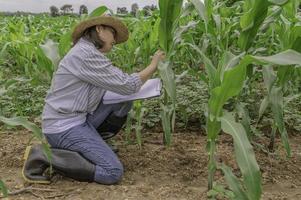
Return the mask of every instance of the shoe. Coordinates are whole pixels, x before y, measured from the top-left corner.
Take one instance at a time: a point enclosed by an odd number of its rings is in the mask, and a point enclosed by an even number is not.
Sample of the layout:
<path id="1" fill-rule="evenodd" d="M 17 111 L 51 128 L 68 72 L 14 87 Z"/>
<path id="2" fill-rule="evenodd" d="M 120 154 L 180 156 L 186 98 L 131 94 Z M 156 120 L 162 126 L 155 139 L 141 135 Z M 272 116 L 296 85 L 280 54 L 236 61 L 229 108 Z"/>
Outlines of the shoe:
<path id="1" fill-rule="evenodd" d="M 61 149 L 51 148 L 51 160 L 52 168 L 61 175 L 80 181 L 94 182 L 95 165 L 86 159 L 77 152 Z M 22 175 L 27 182 L 36 183 L 50 183 L 50 177 L 45 174 L 46 169 L 50 167 L 50 163 L 47 158 L 43 151 L 42 145 L 38 145 L 32 146 L 27 147 L 24 157 L 25 161 L 22 171 Z"/>

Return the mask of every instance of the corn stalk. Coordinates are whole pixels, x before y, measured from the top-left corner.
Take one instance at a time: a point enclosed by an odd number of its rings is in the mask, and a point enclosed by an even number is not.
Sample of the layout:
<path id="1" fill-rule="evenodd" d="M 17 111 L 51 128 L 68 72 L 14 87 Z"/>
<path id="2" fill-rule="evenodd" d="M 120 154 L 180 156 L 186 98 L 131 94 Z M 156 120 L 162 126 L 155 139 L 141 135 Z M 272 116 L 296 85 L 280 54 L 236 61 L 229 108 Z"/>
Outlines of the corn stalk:
<path id="1" fill-rule="evenodd" d="M 172 69 L 173 65 L 172 56 L 174 54 L 174 50 L 173 50 L 175 31 L 178 25 L 178 20 L 180 16 L 183 0 L 159 0 L 160 17 L 161 19 L 159 29 L 159 42 L 160 46 L 165 52 L 167 57 L 166 61 L 159 64 L 159 71 L 164 87 L 164 104 L 161 104 L 162 111 L 161 114 L 162 125 L 164 130 L 163 141 L 165 145 L 169 146 L 171 142 L 171 134 L 174 129 L 175 117 L 176 90 L 175 74 Z"/>

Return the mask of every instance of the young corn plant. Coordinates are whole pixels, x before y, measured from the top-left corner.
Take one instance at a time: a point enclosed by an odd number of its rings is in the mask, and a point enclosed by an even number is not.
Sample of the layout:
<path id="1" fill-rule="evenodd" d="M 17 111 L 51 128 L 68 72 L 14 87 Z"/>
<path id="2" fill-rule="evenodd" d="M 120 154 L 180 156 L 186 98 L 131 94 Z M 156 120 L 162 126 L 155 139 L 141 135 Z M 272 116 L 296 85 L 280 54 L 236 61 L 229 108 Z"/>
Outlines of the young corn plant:
<path id="1" fill-rule="evenodd" d="M 265 1 L 261 6 L 260 1 L 245 1 L 244 8 L 245 13 L 240 20 L 243 30 L 239 37 L 239 45 L 242 50 L 239 55 L 236 56 L 229 51 L 229 43 L 227 42 L 212 40 L 214 42 L 218 42 L 216 46 L 204 46 L 200 49 L 196 44 L 187 44 L 193 49 L 198 52 L 205 65 L 205 69 L 208 76 L 208 84 L 210 96 L 208 104 L 207 122 L 206 126 L 208 140 L 209 162 L 208 167 L 209 171 L 208 178 L 208 187 L 210 191 L 213 187 L 215 170 L 220 169 L 224 172 L 226 180 L 230 188 L 235 195 L 234 199 L 260 199 L 261 193 L 261 177 L 259 167 L 256 161 L 254 153 L 243 124 L 235 120 L 235 113 L 230 113 L 223 108 L 226 103 L 232 98 L 237 97 L 241 92 L 247 78 L 248 70 L 254 64 L 266 66 L 267 65 L 275 65 L 282 66 L 289 65 L 294 66 L 300 63 L 300 54 L 292 50 L 288 50 L 273 56 L 253 56 L 248 54 L 248 50 L 252 45 L 252 41 L 256 36 L 258 31 L 266 16 L 268 6 L 272 5 L 271 2 Z M 231 28 L 237 28 L 237 25 L 230 26 L 226 31 L 221 31 L 225 27 L 225 22 L 215 10 L 219 6 L 213 6 L 213 1 L 205 1 L 206 5 L 199 1 L 191 1 L 195 6 L 204 23 L 204 38 L 213 38 L 212 36 L 219 38 L 226 37 L 219 34 L 231 33 Z M 233 137 L 236 160 L 242 174 L 242 182 L 234 176 L 230 168 L 222 164 L 217 163 L 215 159 L 216 145 L 216 141 L 221 130 L 229 134 Z M 274 2 L 280 5 L 284 4 L 283 0 L 282 2 Z M 209 55 L 207 47 L 211 47 Z M 221 57 L 217 62 L 216 57 Z"/>
<path id="2" fill-rule="evenodd" d="M 263 73 L 264 81 L 267 92 L 267 96 L 263 100 L 259 112 L 259 121 L 262 117 L 266 109 L 270 106 L 273 114 L 273 121 L 272 130 L 270 138 L 269 150 L 272 151 L 274 150 L 274 144 L 275 136 L 277 131 L 280 133 L 282 142 L 287 152 L 288 157 L 292 156 L 290 146 L 288 140 L 288 136 L 285 125 L 284 120 L 284 107 L 283 103 L 284 99 L 284 94 L 287 93 L 288 88 L 287 85 L 290 81 L 298 77 L 297 73 L 299 69 L 295 66 L 288 66 L 278 67 L 276 73 L 272 66 L 268 67 L 269 68 L 264 68 Z M 280 49 L 283 50 L 292 49 L 300 53 L 301 51 L 301 26 L 300 24 L 301 20 L 297 16 L 297 12 L 298 6 L 300 2 L 297 0 L 293 0 L 291 1 L 287 1 L 283 7 L 281 12 L 275 18 L 275 23 L 271 27 L 279 37 L 280 43 Z"/>
<path id="3" fill-rule="evenodd" d="M 150 56 L 156 49 L 158 45 L 158 31 L 160 20 L 157 16 L 146 17 L 142 16 L 136 16 L 139 18 L 123 18 L 128 27 L 130 33 L 131 33 L 129 38 L 127 42 L 121 45 L 116 46 L 113 50 L 113 52 L 108 55 L 114 58 L 113 62 L 127 72 L 132 73 L 134 69 L 138 69 L 143 68 L 149 64 L 150 60 Z M 142 121 L 145 110 L 141 101 L 135 101 L 131 113 L 128 117 L 126 125 L 126 139 L 127 143 L 131 143 L 130 137 L 131 133 L 131 129 L 134 128 L 136 136 L 136 141 L 140 148 L 142 147 L 142 139 L 141 135 L 142 125 Z M 133 124 L 134 120 L 137 124 Z"/>
<path id="4" fill-rule="evenodd" d="M 174 41 L 175 31 L 178 26 L 178 22 L 181 12 L 183 0 L 159 0 L 160 18 L 161 19 L 159 29 L 159 43 L 161 48 L 165 51 L 166 55 L 166 61 L 159 63 L 159 71 L 164 87 L 164 103 L 160 105 L 162 109 L 161 116 L 162 124 L 164 133 L 163 138 L 163 143 L 168 146 L 171 144 L 171 134 L 174 129 L 175 117 L 176 91 L 175 75 L 172 68 L 173 66 L 172 56 L 174 53 Z"/>

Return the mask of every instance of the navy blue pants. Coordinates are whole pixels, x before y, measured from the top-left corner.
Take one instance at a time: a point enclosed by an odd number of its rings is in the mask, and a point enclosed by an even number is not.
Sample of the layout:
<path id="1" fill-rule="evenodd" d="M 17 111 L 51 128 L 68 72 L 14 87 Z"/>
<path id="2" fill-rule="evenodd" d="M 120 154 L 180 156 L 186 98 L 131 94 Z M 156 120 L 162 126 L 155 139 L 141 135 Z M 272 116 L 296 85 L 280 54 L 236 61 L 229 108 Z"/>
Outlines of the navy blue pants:
<path id="1" fill-rule="evenodd" d="M 112 184 L 116 183 L 121 180 L 123 173 L 123 166 L 116 155 L 102 138 L 96 130 L 108 116 L 110 114 L 113 112 L 116 116 L 122 117 L 126 115 L 130 110 L 132 106 L 132 102 L 128 102 L 124 103 L 114 104 L 109 104 L 105 105 L 101 103 L 99 105 L 92 115 L 88 114 L 86 122 L 82 124 L 60 133 L 50 134 L 44 134 L 48 142 L 53 148 L 57 148 L 69 150 L 79 152 L 84 157 L 96 165 L 96 168 L 94 178 L 95 182 L 103 184 Z"/>

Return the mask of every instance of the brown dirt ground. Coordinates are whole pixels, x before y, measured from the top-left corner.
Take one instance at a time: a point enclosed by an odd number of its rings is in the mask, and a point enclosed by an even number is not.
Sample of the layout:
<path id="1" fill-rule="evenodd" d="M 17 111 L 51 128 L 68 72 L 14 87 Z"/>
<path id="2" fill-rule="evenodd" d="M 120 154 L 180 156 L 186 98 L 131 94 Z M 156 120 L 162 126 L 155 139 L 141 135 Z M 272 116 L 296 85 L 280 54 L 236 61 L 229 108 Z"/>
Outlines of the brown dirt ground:
<path id="1" fill-rule="evenodd" d="M 21 174 L 21 170 L 23 163 L 22 157 L 26 146 L 30 139 L 31 135 L 28 131 L 0 131 L 0 177 L 7 185 L 10 191 L 15 191 L 31 186 L 33 189 L 14 196 L 10 196 L 6 199 L 70 199 L 74 200 L 81 199 L 118 200 L 135 200 L 139 199 L 148 200 L 157 200 L 159 199 L 170 200 L 176 199 L 181 200 L 186 200 L 207 199 L 206 195 L 207 191 L 207 154 L 205 148 L 207 137 L 197 132 L 175 133 L 173 137 L 173 145 L 169 148 L 165 148 L 162 144 L 162 133 L 155 132 L 143 134 L 143 146 L 140 150 L 137 145 L 126 145 L 120 134 L 116 140 L 120 150 L 118 154 L 124 165 L 125 173 L 123 180 L 118 185 L 106 186 L 93 183 L 82 183 L 58 176 L 55 179 L 50 185 L 31 185 L 23 181 Z M 265 153 L 261 148 L 256 147 L 256 156 L 262 172 L 263 180 L 263 192 L 262 199 L 267 200 L 301 199 L 301 135 L 296 134 L 290 137 L 290 142 L 292 149 L 292 159 L 287 159 L 278 138 L 276 141 L 276 151 L 272 154 Z M 218 142 L 218 155 L 217 159 L 229 165 L 234 168 L 234 173 L 239 174 L 233 156 L 233 143 L 231 137 L 223 133 Z M 264 137 L 257 141 L 262 145 L 268 145 L 268 139 Z M 219 182 L 224 182 L 221 173 L 217 171 L 216 178 Z"/>

